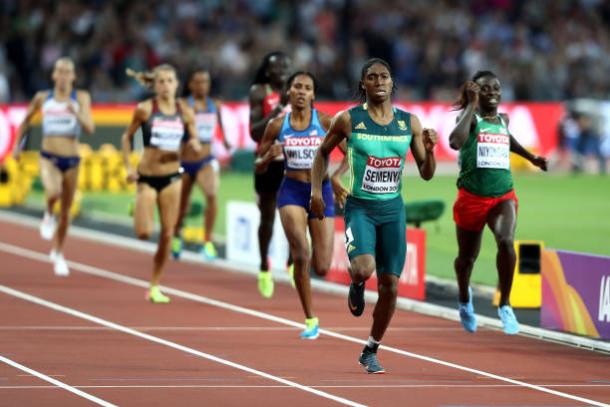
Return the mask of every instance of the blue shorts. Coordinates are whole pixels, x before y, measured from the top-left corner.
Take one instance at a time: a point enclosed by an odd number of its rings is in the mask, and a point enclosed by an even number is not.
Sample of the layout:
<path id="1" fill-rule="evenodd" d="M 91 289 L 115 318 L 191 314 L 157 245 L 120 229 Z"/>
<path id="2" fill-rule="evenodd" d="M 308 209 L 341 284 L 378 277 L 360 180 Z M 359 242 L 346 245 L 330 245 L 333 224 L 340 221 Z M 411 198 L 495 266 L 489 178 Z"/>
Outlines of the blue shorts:
<path id="1" fill-rule="evenodd" d="M 292 205 L 303 207 L 307 211 L 309 220 L 315 218 L 309 209 L 311 194 L 311 184 L 309 183 L 299 181 L 288 177 L 284 177 L 278 193 L 278 202 L 277 207 L 282 208 L 283 206 Z M 327 217 L 334 217 L 335 213 L 333 191 L 329 180 L 322 183 L 322 193 L 325 205 L 325 210 L 324 215 Z"/>
<path id="2" fill-rule="evenodd" d="M 181 162 L 181 166 L 185 174 L 189 175 L 193 179 L 197 177 L 198 172 L 207 165 L 211 163 L 216 157 L 212 154 L 199 161 L 188 162 L 184 161 Z"/>
<path id="3" fill-rule="evenodd" d="M 61 156 L 41 150 L 40 155 L 50 161 L 63 173 L 70 169 L 78 166 L 80 162 L 80 156 Z"/>

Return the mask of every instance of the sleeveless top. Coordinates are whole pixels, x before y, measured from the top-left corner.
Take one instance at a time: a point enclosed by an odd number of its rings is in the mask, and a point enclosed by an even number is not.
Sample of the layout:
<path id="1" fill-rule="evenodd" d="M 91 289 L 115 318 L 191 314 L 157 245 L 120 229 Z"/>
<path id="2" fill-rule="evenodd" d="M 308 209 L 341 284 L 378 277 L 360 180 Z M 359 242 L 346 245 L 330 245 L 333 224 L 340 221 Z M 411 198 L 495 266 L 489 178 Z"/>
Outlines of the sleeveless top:
<path id="1" fill-rule="evenodd" d="M 144 147 L 148 147 L 157 148 L 162 150 L 175 152 L 179 151 L 180 147 L 182 141 L 188 138 L 188 134 L 183 120 L 179 103 L 176 101 L 176 112 L 171 115 L 165 115 L 159 109 L 156 99 L 152 99 L 152 111 L 149 118 L 141 127 Z"/>
<path id="2" fill-rule="evenodd" d="M 273 90 L 270 85 L 265 85 L 266 94 L 263 100 L 263 117 L 267 117 L 271 112 L 274 109 L 279 105 L 280 101 L 280 97 L 279 93 Z"/>
<path id="3" fill-rule="evenodd" d="M 460 172 L 456 185 L 476 195 L 487 197 L 495 197 L 503 195 L 513 189 L 513 183 L 510 168 L 510 133 L 503 117 L 499 116 L 500 124 L 490 122 L 475 113 L 476 125 L 474 131 L 470 132 L 466 141 L 460 150 L 459 155 Z"/>
<path id="4" fill-rule="evenodd" d="M 195 113 L 195 122 L 199 140 L 203 144 L 211 144 L 215 134 L 217 123 L 217 107 L 211 98 L 207 98 L 207 109 L 196 110 Z M 193 97 L 189 95 L 188 102 L 189 106 L 195 109 L 195 101 Z"/>
<path id="5" fill-rule="evenodd" d="M 317 109 L 312 109 L 310 125 L 305 129 L 298 131 L 292 128 L 290 124 L 291 113 L 287 113 L 284 118 L 278 141 L 282 144 L 285 162 L 285 168 L 288 170 L 307 170 L 311 169 L 317 150 L 321 143 L 326 133 L 319 120 Z"/>
<path id="6" fill-rule="evenodd" d="M 60 102 L 54 99 L 54 90 L 50 90 L 47 98 L 42 105 L 42 133 L 43 137 L 62 136 L 72 136 L 77 139 L 80 135 L 81 129 L 75 114 L 68 109 L 68 105 L 71 103 L 76 111 L 80 110 L 77 101 L 77 94 L 76 89 L 72 91 L 69 101 Z"/>
<path id="7" fill-rule="evenodd" d="M 409 149 L 412 138 L 411 122 L 409 113 L 394 107 L 394 117 L 393 121 L 383 126 L 373 121 L 368 113 L 366 104 L 349 109 L 352 124 L 351 137 L 347 140 L 350 181 L 348 189 L 353 197 L 363 199 L 383 201 L 395 198 L 400 196 L 405 157 Z"/>

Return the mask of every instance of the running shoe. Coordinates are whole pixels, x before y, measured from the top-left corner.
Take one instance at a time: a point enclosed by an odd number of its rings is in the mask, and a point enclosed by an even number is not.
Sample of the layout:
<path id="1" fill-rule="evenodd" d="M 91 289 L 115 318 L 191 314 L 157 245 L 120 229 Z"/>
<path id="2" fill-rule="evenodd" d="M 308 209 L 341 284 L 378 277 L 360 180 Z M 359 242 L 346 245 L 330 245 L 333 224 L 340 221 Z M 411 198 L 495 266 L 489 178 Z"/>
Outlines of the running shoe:
<path id="1" fill-rule="evenodd" d="M 461 322 L 463 326 L 466 331 L 472 333 L 476 332 L 477 326 L 476 316 L 474 311 L 473 302 L 472 290 L 469 286 L 469 299 L 467 303 L 459 303 L 459 314 Z"/>
<path id="2" fill-rule="evenodd" d="M 262 297 L 266 298 L 270 298 L 273 296 L 274 288 L 274 284 L 271 272 L 269 271 L 260 271 L 258 274 L 258 290 Z"/>
<path id="3" fill-rule="evenodd" d="M 171 252 L 172 256 L 175 260 L 179 260 L 182 250 L 183 246 L 183 242 L 180 236 L 175 236 L 172 238 L 171 247 Z"/>
<path id="4" fill-rule="evenodd" d="M 356 317 L 361 316 L 364 310 L 365 306 L 364 294 L 365 286 L 364 282 L 357 284 L 352 282 L 350 285 L 348 297 L 348 307 L 351 313 Z"/>
<path id="5" fill-rule="evenodd" d="M 209 260 L 213 260 L 217 258 L 218 257 L 216 249 L 213 243 L 214 242 L 209 241 L 204 243 L 202 247 L 200 252 L 204 259 Z"/>
<path id="6" fill-rule="evenodd" d="M 39 227 L 40 237 L 45 240 L 50 240 L 53 238 L 57 224 L 55 216 L 45 211 L 44 215 Z"/>
<path id="7" fill-rule="evenodd" d="M 291 286 L 296 289 L 296 285 L 294 277 L 294 264 L 290 264 L 287 268 L 287 271 L 289 275 Z"/>
<path id="8" fill-rule="evenodd" d="M 518 333 L 520 329 L 519 324 L 513 311 L 512 307 L 509 305 L 505 305 L 498 308 L 498 315 L 502 321 L 504 333 L 509 335 L 513 335 Z"/>
<path id="9" fill-rule="evenodd" d="M 61 277 L 65 277 L 69 276 L 69 269 L 62 253 L 52 250 L 50 256 L 54 263 L 54 272 L 56 276 Z"/>
<path id="10" fill-rule="evenodd" d="M 151 286 L 149 290 L 146 294 L 146 299 L 151 302 L 157 304 L 163 304 L 168 303 L 170 302 L 170 298 L 162 293 L 159 286 L 155 285 L 156 286 Z"/>
<path id="11" fill-rule="evenodd" d="M 376 352 L 372 352 L 365 349 L 361 354 L 359 358 L 359 364 L 364 367 L 365 371 L 370 374 L 381 374 L 385 373 L 385 370 L 379 363 Z"/>
<path id="12" fill-rule="evenodd" d="M 303 339 L 313 340 L 319 338 L 319 320 L 316 316 L 312 318 L 305 319 L 305 330 L 300 334 L 300 338 Z"/>

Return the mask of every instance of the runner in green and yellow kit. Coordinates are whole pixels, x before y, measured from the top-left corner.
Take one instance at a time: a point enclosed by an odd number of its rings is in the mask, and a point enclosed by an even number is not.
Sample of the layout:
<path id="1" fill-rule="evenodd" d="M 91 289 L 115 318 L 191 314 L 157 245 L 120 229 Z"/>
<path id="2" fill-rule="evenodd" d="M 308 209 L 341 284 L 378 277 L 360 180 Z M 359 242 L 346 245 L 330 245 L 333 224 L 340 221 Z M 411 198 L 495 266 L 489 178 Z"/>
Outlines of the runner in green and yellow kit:
<path id="1" fill-rule="evenodd" d="M 346 248 L 350 262 L 351 285 L 348 300 L 349 308 L 353 315 L 360 316 L 364 310 L 364 282 L 377 271 L 379 298 L 373 313 L 373 323 L 368 341 L 359 359 L 360 363 L 368 373 L 384 373 L 377 359 L 376 352 L 395 310 L 398 282 L 406 257 L 406 223 L 404 206 L 401 196 L 402 173 L 406 154 L 411 149 L 422 178 L 429 181 L 433 176 L 436 166 L 433 150 L 437 140 L 436 130 L 423 129 L 417 116 L 393 107 L 391 101 L 394 85 L 389 64 L 383 60 L 374 58 L 366 62 L 362 69 L 359 90 L 362 104 L 336 115 L 327 134 L 318 150 L 312 170 L 311 212 L 323 219 L 324 207 L 321 185 L 327 171 L 329 154 L 342 140 L 347 139 L 350 178 L 349 193 L 345 207 L 346 239 Z"/>
<path id="2" fill-rule="evenodd" d="M 460 100 L 453 105 L 461 112 L 456 126 L 450 136 L 450 147 L 460 151 L 460 172 L 457 183 L 459 190 L 453 210 L 459 249 L 454 265 L 459 287 L 459 313 L 464 330 L 475 333 L 477 326 L 469 283 L 472 270 L 480 249 L 483 228 L 487 224 L 494 235 L 498 250 L 496 261 L 499 276 L 500 296 L 498 312 L 506 334 L 516 334 L 519 330 L 519 325 L 509 302 L 516 259 L 514 239 L 518 201 L 514 191 L 510 167 L 510 152 L 518 154 L 546 172 L 547 160 L 543 157 L 533 155 L 521 146 L 511 134 L 508 128 L 508 115 L 496 111 L 501 98 L 501 85 L 495 74 L 490 71 L 480 71 L 462 87 Z"/>

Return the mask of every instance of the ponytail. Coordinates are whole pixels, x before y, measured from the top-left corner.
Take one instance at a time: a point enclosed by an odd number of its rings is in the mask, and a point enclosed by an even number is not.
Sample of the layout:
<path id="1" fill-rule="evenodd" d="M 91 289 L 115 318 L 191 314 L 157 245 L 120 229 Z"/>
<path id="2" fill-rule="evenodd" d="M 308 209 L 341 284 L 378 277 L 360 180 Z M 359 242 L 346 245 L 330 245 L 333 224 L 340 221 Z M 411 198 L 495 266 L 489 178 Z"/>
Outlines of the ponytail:
<path id="1" fill-rule="evenodd" d="M 175 68 L 169 64 L 162 64 L 157 66 L 151 71 L 134 71 L 133 69 L 129 68 L 126 69 L 126 74 L 131 77 L 135 79 L 144 87 L 150 90 L 154 89 L 153 88 L 155 79 L 158 72 L 163 71 L 169 71 L 173 72 L 177 77 Z"/>

